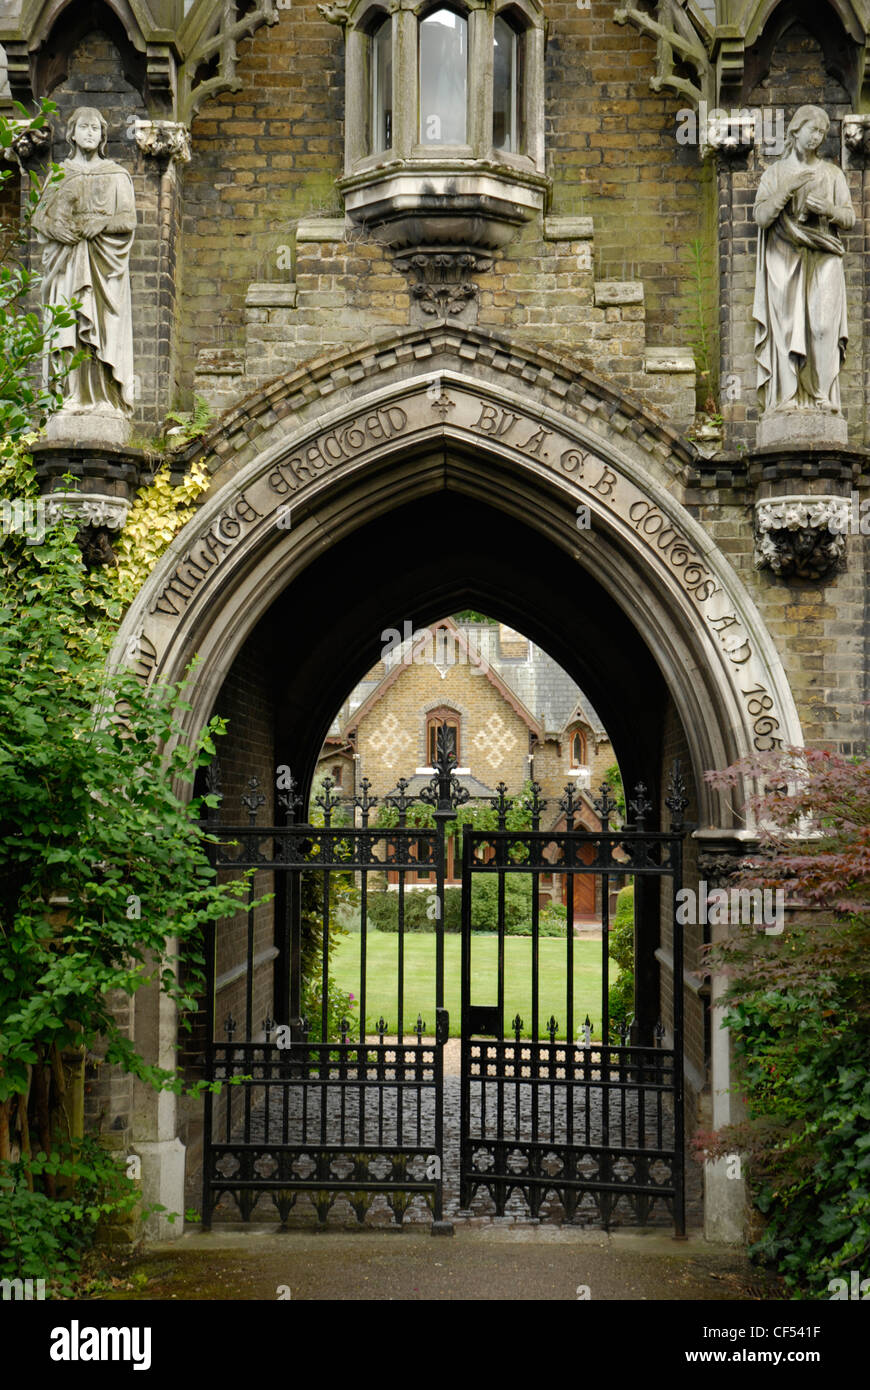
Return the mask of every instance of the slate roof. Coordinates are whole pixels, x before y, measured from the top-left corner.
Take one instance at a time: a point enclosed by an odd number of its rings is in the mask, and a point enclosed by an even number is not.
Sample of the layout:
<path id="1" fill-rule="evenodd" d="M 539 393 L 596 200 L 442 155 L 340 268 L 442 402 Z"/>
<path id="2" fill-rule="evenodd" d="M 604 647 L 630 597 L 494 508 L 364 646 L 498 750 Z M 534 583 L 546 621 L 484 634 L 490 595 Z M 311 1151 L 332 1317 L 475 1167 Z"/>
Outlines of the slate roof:
<path id="1" fill-rule="evenodd" d="M 607 737 L 604 724 L 583 692 L 550 655 L 531 641 L 526 643 L 526 654 L 521 656 L 507 655 L 501 646 L 499 626 L 494 624 L 466 623 L 455 624 L 449 621 L 451 627 L 456 627 L 486 662 L 492 671 L 534 718 L 545 734 L 556 735 L 575 719 L 584 719 L 597 739 Z M 383 683 L 396 679 L 394 666 L 378 679 L 365 679 L 357 685 L 330 729 L 330 733 L 338 733 L 349 726 L 355 713 L 368 702 Z"/>

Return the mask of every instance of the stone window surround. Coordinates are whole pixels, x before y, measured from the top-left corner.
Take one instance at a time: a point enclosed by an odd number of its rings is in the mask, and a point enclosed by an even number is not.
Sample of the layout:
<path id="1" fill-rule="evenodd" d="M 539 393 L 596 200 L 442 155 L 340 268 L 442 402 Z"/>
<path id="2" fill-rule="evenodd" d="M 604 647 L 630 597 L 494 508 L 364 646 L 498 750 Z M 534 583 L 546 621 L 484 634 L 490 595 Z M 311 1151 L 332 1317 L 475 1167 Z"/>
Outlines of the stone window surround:
<path id="1" fill-rule="evenodd" d="M 413 210 L 418 184 L 424 181 L 428 191 L 457 194 L 456 178 L 461 176 L 463 200 L 477 196 L 491 202 L 494 196 L 512 222 L 520 223 L 542 209 L 548 182 L 545 172 L 544 131 L 544 69 L 545 17 L 536 0 L 450 0 L 448 6 L 467 17 L 469 33 L 467 146 L 425 145 L 419 142 L 419 104 L 418 29 L 420 18 L 445 5 L 443 0 L 355 0 L 342 16 L 346 26 L 345 175 L 339 182 L 349 215 L 360 221 L 387 220 L 394 207 Z M 521 32 L 524 50 L 521 129 L 523 133 L 524 154 L 492 149 L 494 20 L 500 14 Z M 389 14 L 392 22 L 393 66 L 393 148 L 373 154 L 368 151 L 369 105 L 369 40 L 378 19 Z"/>
<path id="2" fill-rule="evenodd" d="M 441 703 L 424 711 L 424 756 L 427 766 L 431 765 L 430 754 L 431 731 L 433 726 L 437 728 L 444 722 L 455 729 L 455 749 L 458 766 L 461 761 L 463 714 L 455 705 L 448 705 Z"/>
<path id="3" fill-rule="evenodd" d="M 571 770 L 588 771 L 588 739 L 584 727 L 576 726 L 569 731 L 569 763 Z M 575 739 L 580 739 L 580 745 L 583 756 L 575 761 L 574 753 Z"/>

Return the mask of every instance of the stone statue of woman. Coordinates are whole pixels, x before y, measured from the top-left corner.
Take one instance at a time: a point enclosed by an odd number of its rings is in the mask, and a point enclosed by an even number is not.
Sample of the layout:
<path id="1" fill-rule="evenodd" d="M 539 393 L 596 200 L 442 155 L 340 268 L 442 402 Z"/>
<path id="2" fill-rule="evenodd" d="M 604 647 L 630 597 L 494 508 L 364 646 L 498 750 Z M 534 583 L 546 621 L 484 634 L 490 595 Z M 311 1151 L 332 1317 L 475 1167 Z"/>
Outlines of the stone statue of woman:
<path id="1" fill-rule="evenodd" d="M 846 427 L 840 411 L 839 375 L 848 339 L 843 247 L 838 230 L 851 228 L 856 220 L 845 177 L 840 167 L 816 156 L 830 125 L 827 113 L 816 105 L 798 107 L 787 129 L 784 154 L 763 173 L 753 211 L 759 229 L 754 309 L 758 396 L 763 412 L 758 428 L 758 445 L 782 442 L 846 442 Z"/>
<path id="2" fill-rule="evenodd" d="M 136 219 L 133 185 L 128 172 L 105 156 L 108 125 L 98 110 L 80 106 L 71 115 L 65 130 L 71 153 L 63 163 L 64 178 L 46 184 L 33 220 L 43 246 L 43 291 L 45 302 L 52 305 L 79 301 L 74 325 L 60 331 L 52 350 L 86 349 L 88 358 L 68 376 L 63 408 L 49 420 L 48 437 L 123 444 L 128 436 L 133 402 L 133 346 L 129 264 Z"/>

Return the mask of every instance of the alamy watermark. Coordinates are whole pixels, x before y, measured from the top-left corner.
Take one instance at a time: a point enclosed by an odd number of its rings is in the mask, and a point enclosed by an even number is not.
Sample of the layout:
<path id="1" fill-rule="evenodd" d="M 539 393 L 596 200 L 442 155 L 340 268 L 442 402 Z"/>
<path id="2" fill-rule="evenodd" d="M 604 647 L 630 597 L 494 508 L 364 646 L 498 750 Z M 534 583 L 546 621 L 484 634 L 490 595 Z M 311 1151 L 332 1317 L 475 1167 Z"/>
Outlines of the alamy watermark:
<path id="1" fill-rule="evenodd" d="M 0 499 L 0 539 L 7 535 L 23 535 L 28 545 L 40 545 L 44 540 L 48 522 L 45 499 L 18 498 L 12 499 Z"/>
<path id="2" fill-rule="evenodd" d="M 43 1301 L 46 1297 L 46 1282 L 44 1278 L 35 1279 L 31 1278 L 0 1279 L 0 1301 Z"/>
<path id="3" fill-rule="evenodd" d="M 784 889 L 708 889 L 706 881 L 700 881 L 697 892 L 690 888 L 680 888 L 677 893 L 676 922 L 681 925 L 748 925 L 763 926 L 767 935 L 780 935 L 784 928 L 785 898 Z"/>
<path id="4" fill-rule="evenodd" d="M 700 100 L 697 111 L 693 108 L 683 108 L 677 112 L 676 141 L 682 145 L 699 145 L 703 148 L 734 147 L 741 145 L 761 147 L 768 153 L 778 153 L 784 148 L 786 128 L 784 108 L 742 108 L 727 110 L 715 107 L 710 109 L 706 101 Z"/>
<path id="5" fill-rule="evenodd" d="M 831 1294 L 831 1301 L 843 1300 L 860 1301 L 870 1300 L 870 1278 L 861 1279 L 859 1271 L 851 1270 L 848 1281 L 845 1277 L 836 1277 L 829 1282 L 827 1287 Z"/>
<path id="6" fill-rule="evenodd" d="M 381 660 L 389 666 L 430 664 L 443 669 L 455 665 L 468 665 L 472 674 L 483 674 L 490 668 L 473 637 L 445 628 L 415 630 L 410 620 L 405 620 L 401 631 L 396 628 L 385 628 L 381 634 L 382 643 Z"/>

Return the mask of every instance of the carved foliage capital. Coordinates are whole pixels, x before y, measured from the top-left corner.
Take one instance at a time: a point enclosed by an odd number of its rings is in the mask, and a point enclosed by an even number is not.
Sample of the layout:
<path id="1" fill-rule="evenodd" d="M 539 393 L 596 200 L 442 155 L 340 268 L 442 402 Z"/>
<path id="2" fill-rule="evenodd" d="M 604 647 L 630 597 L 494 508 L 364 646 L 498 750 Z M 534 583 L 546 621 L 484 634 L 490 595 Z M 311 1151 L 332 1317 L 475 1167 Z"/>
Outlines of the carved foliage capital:
<path id="1" fill-rule="evenodd" d="M 11 144 L 0 151 L 4 159 L 10 162 L 18 161 L 23 164 L 32 159 L 47 156 L 51 145 L 52 132 L 49 123 L 37 128 L 28 120 L 9 119 L 8 123 L 14 130 Z"/>
<path id="2" fill-rule="evenodd" d="M 829 496 L 792 496 L 759 500 L 755 507 L 756 568 L 768 568 L 779 577 L 815 580 L 828 577 L 842 567 L 845 555 L 845 534 L 848 518 L 848 502 L 845 498 Z"/>
<path id="3" fill-rule="evenodd" d="M 476 308 L 478 287 L 473 278 L 476 273 L 490 269 L 492 265 L 492 257 L 469 249 L 440 250 L 419 250 L 397 256 L 394 262 L 396 268 L 411 279 L 411 298 L 419 314 L 431 318 L 457 318 L 470 308 Z"/>
<path id="4" fill-rule="evenodd" d="M 166 120 L 137 120 L 134 129 L 135 140 L 138 147 L 144 154 L 153 158 L 170 160 L 178 159 L 182 162 L 189 162 L 191 157 L 189 129 L 183 123 Z"/>

